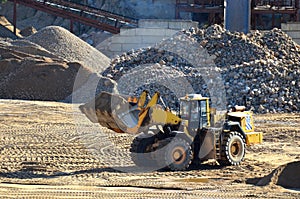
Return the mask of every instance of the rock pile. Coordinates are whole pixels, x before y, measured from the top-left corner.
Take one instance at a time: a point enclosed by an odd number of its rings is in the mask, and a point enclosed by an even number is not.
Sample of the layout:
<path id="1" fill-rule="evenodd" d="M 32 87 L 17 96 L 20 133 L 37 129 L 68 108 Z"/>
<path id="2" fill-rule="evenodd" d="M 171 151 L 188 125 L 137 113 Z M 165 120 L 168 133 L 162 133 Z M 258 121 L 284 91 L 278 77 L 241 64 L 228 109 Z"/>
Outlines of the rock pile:
<path id="1" fill-rule="evenodd" d="M 248 36 L 267 53 L 265 57 L 248 62 L 228 66 L 227 69 L 222 72 L 226 83 L 227 95 L 230 103 L 235 103 L 239 96 L 246 95 L 249 97 L 249 101 L 256 111 L 261 113 L 272 112 L 297 112 L 300 108 L 300 101 L 299 97 L 300 87 L 300 83 L 298 79 L 300 72 L 300 58 L 299 60 L 300 47 L 287 35 L 278 29 L 274 29 L 265 33 L 258 32 L 258 31 Z"/>
<path id="2" fill-rule="evenodd" d="M 71 102 L 74 97 L 72 94 L 74 90 L 76 94 L 75 99 L 77 103 L 82 102 L 86 102 L 95 96 L 95 93 L 106 91 L 112 92 L 115 86 L 114 81 L 97 74 L 96 65 L 99 70 L 105 67 L 110 60 L 104 55 L 64 29 L 56 27 L 49 27 L 31 36 L 30 40 L 43 44 L 48 50 L 26 39 L 19 40 L 15 40 L 0 38 L 0 98 L 5 99 L 47 100 Z"/>
<path id="3" fill-rule="evenodd" d="M 28 37 L 27 40 L 37 44 L 61 58 L 71 62 L 78 62 L 89 68 L 95 72 L 100 73 L 110 64 L 110 59 L 94 48 L 65 29 L 61 27 L 57 26 L 49 26 L 42 29 L 36 33 Z"/>
<path id="4" fill-rule="evenodd" d="M 174 98 L 174 90 L 170 89 L 168 85 L 161 85 L 157 82 L 145 81 L 148 76 L 142 75 L 128 76 L 133 71 L 141 68 L 146 64 L 160 64 L 161 68 L 154 67 L 147 72 L 153 74 L 153 76 L 169 69 L 180 71 L 190 84 L 195 92 L 211 97 L 214 106 L 221 108 L 228 105 L 244 104 L 243 96 L 247 97 L 247 106 L 255 112 L 263 113 L 270 112 L 298 112 L 300 109 L 300 101 L 299 97 L 300 89 L 300 82 L 298 79 L 300 72 L 300 57 L 299 59 L 300 48 L 290 37 L 278 29 L 264 32 L 255 31 L 247 35 L 237 32 L 230 32 L 217 25 L 204 29 L 192 29 L 183 31 L 153 47 L 145 49 L 140 49 L 132 51 L 117 57 L 113 60 L 110 66 L 103 73 L 103 75 L 118 81 L 126 74 L 128 81 L 123 81 L 121 85 L 128 88 L 136 86 L 131 82 L 145 82 L 145 85 L 141 86 L 138 91 L 147 88 L 153 91 L 157 89 L 162 93 L 170 104 L 173 104 Z M 178 76 L 168 73 L 170 77 L 166 75 L 159 78 L 174 78 Z M 182 85 L 178 82 L 177 90 L 185 91 Z M 121 93 L 128 94 L 128 89 L 120 89 Z"/>
<path id="5" fill-rule="evenodd" d="M 73 89 L 74 83 L 78 70 L 83 67 L 81 64 L 73 62 L 66 62 L 37 45 L 25 40 L 14 41 L 7 39 L 0 39 L 0 53 L 1 57 L 0 64 L 0 97 L 8 99 L 48 100 L 61 100 L 70 95 Z M 83 69 L 86 79 L 92 72 L 86 68 Z"/>

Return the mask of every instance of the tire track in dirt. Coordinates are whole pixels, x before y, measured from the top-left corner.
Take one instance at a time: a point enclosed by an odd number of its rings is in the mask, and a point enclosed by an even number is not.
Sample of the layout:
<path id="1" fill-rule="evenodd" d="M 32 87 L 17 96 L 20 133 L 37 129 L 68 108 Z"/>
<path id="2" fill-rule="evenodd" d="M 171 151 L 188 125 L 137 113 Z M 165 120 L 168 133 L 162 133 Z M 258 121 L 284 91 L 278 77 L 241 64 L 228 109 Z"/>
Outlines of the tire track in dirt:
<path id="1" fill-rule="evenodd" d="M 241 166 L 220 167 L 213 162 L 209 162 L 203 165 L 184 172 L 169 172 L 157 171 L 146 173 L 137 172 L 129 156 L 129 147 L 133 137 L 129 135 L 117 134 L 99 126 L 91 123 L 71 105 L 67 104 L 47 102 L 35 102 L 0 100 L 0 120 L 6 123 L 0 126 L 0 181 L 14 184 L 0 184 L 0 197 L 17 197 L 23 195 L 32 198 L 38 198 L 44 196 L 56 198 L 68 196 L 75 198 L 88 198 L 93 197 L 136 198 L 136 196 L 155 198 L 197 198 L 201 197 L 212 198 L 290 198 L 295 197 L 299 193 L 294 193 L 278 187 L 258 187 L 244 183 L 248 178 L 261 177 L 268 174 L 280 164 L 297 159 L 299 155 L 299 143 L 300 115 L 293 114 L 273 115 L 256 115 L 257 131 L 264 131 L 265 142 L 261 145 L 256 145 L 248 148 L 245 160 Z M 280 133 L 280 129 L 284 129 L 284 133 Z M 120 172 L 126 170 L 132 172 Z"/>

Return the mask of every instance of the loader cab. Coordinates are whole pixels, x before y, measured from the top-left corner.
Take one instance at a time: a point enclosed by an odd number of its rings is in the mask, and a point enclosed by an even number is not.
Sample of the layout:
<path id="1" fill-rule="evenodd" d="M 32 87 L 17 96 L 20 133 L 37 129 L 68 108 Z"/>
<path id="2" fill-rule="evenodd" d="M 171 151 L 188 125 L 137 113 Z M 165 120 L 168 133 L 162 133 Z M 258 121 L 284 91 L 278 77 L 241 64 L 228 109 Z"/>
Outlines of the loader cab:
<path id="1" fill-rule="evenodd" d="M 183 120 L 184 130 L 189 132 L 189 134 L 195 134 L 201 129 L 205 127 L 210 127 L 209 98 L 203 97 L 201 95 L 197 94 L 192 94 L 184 97 L 180 99 L 180 115 L 182 120 Z"/>

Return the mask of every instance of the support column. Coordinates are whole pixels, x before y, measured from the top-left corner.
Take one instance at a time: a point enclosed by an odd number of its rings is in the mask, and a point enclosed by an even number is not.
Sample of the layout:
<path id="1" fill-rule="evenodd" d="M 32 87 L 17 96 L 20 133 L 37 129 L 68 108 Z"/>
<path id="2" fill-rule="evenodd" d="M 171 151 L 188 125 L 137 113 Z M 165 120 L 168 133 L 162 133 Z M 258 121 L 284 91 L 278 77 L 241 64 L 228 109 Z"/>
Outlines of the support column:
<path id="1" fill-rule="evenodd" d="M 180 19 L 180 12 L 178 6 L 179 8 L 180 1 L 178 0 L 176 0 L 175 9 L 175 19 Z"/>
<path id="2" fill-rule="evenodd" d="M 294 17 L 296 17 L 296 21 L 299 21 L 300 20 L 299 16 L 300 12 L 299 14 L 300 11 L 299 2 L 298 0 L 295 1 L 296 12 L 296 16 Z"/>
<path id="3" fill-rule="evenodd" d="M 73 19 L 70 19 L 70 32 L 73 33 L 74 32 L 73 29 L 73 22 L 74 24 Z"/>
<path id="4" fill-rule="evenodd" d="M 16 29 L 17 31 L 17 26 L 16 28 L 17 22 L 17 1 L 15 0 L 14 1 L 13 15 L 13 19 L 14 31 L 13 29 L 15 36 L 17 34 Z"/>
<path id="5" fill-rule="evenodd" d="M 226 29 L 230 31 L 237 31 L 247 33 L 250 31 L 251 8 L 251 0 L 224 0 L 225 10 L 225 20 L 224 25 L 225 23 L 225 29 Z"/>

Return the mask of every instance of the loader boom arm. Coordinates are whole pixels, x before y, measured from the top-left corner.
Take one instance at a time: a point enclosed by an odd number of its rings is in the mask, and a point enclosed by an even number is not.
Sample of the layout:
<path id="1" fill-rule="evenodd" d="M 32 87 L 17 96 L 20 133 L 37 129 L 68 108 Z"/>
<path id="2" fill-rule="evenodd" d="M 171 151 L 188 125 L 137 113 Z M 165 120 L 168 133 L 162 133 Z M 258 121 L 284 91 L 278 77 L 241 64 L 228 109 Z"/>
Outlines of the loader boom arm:
<path id="1" fill-rule="evenodd" d="M 160 95 L 157 91 L 148 102 L 145 106 L 147 99 L 148 93 L 147 91 L 143 91 L 139 98 L 129 97 L 126 100 L 126 97 L 119 95 L 103 92 L 94 100 L 79 107 L 80 109 L 92 122 L 97 123 L 114 131 L 118 133 L 122 133 L 137 134 L 144 130 L 143 126 L 159 124 L 162 125 L 168 124 L 173 125 L 177 125 L 182 120 L 174 114 L 169 110 L 161 108 L 158 104 L 159 99 L 160 101 Z"/>

